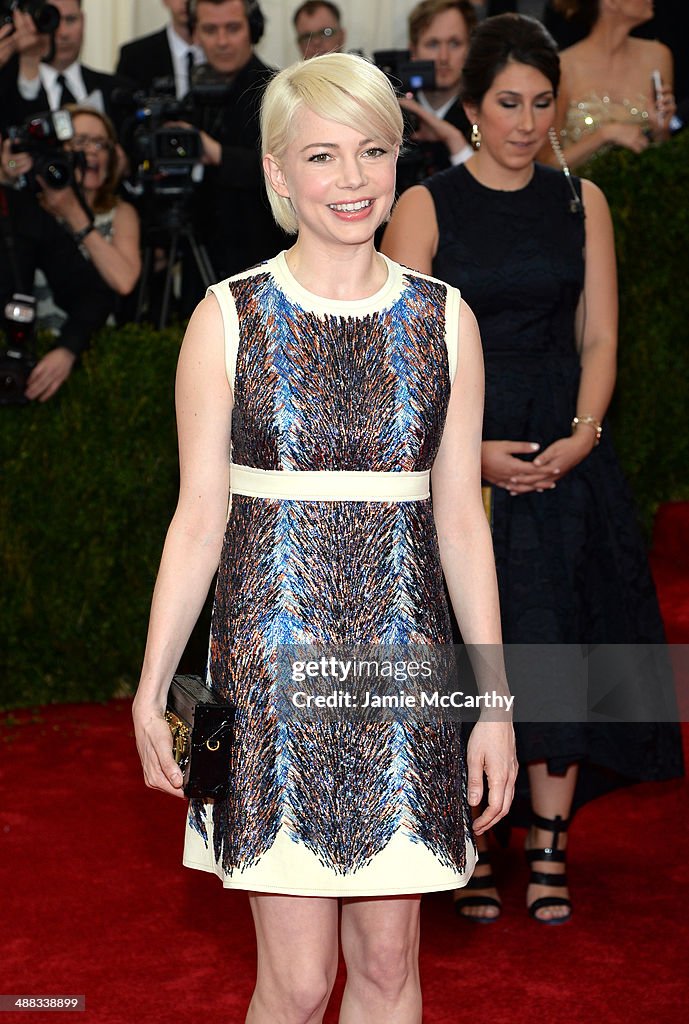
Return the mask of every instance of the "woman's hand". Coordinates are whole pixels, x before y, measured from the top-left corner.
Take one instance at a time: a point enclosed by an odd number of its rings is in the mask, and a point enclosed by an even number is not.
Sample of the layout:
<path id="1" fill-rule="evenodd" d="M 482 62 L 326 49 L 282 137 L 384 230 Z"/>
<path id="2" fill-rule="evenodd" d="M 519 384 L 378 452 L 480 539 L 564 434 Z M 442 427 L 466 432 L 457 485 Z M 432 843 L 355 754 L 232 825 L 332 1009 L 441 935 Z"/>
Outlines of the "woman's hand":
<path id="1" fill-rule="evenodd" d="M 38 180 L 42 190 L 37 198 L 44 209 L 58 219 L 63 220 L 74 233 L 87 226 L 90 222 L 71 185 L 62 189 L 56 189 L 48 187 L 44 180 L 39 175 Z"/>
<path id="2" fill-rule="evenodd" d="M 475 836 L 483 834 L 501 819 L 508 811 L 513 798 L 518 766 L 513 726 L 511 721 L 485 721 L 480 718 L 472 730 L 467 747 L 468 802 L 471 807 L 478 807 L 483 797 L 483 778 L 485 773 L 488 783 L 488 803 L 486 808 L 473 824 Z"/>
<path id="3" fill-rule="evenodd" d="M 157 709 L 140 705 L 135 701 L 133 707 L 133 715 L 137 747 L 141 761 L 146 785 L 172 795 L 184 798 L 182 772 L 172 756 L 172 742 L 170 728 Z"/>
<path id="4" fill-rule="evenodd" d="M 481 474 L 483 479 L 492 484 L 506 489 L 513 495 L 535 491 L 541 492 L 555 487 L 555 481 L 560 474 L 555 465 L 537 465 L 538 460 L 528 462 L 515 456 L 519 454 L 533 454 L 541 447 L 534 442 L 501 440 L 482 442 L 481 453 Z"/>
<path id="5" fill-rule="evenodd" d="M 72 351 L 60 345 L 46 354 L 33 369 L 27 381 L 25 396 L 31 400 L 45 401 L 52 397 L 68 378 L 74 365 L 76 357 Z"/>
<path id="6" fill-rule="evenodd" d="M 654 122 L 655 134 L 659 140 L 665 140 L 669 137 L 670 131 L 670 123 L 676 112 L 676 101 L 672 89 L 669 85 L 663 85 L 656 98 L 656 104 Z"/>
<path id="7" fill-rule="evenodd" d="M 601 125 L 598 131 L 602 142 L 610 143 L 627 149 L 638 154 L 647 149 L 650 143 L 645 127 L 637 123 L 616 122 L 612 121 Z"/>
<path id="8" fill-rule="evenodd" d="M 33 164 L 32 158 L 29 154 L 24 152 L 16 153 L 12 151 L 12 140 L 4 139 L 0 153 L 0 173 L 3 183 L 14 185 L 18 179 L 29 172 Z"/>
<path id="9" fill-rule="evenodd" d="M 589 455 L 595 444 L 596 432 L 585 424 L 581 424 L 571 436 L 557 440 L 550 445 L 534 460 L 533 465 L 545 472 L 553 472 L 559 480 L 574 467 Z"/>

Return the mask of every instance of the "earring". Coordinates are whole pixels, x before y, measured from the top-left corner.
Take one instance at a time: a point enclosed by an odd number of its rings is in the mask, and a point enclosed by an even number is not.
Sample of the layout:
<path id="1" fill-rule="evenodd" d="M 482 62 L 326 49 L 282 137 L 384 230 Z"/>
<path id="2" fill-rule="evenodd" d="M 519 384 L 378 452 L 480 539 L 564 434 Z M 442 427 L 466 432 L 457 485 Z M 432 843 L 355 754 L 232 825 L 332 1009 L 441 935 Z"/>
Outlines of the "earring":
<path id="1" fill-rule="evenodd" d="M 474 150 L 479 150 L 481 145 L 482 138 L 479 126 L 477 123 L 473 123 L 470 139 L 471 144 Z"/>

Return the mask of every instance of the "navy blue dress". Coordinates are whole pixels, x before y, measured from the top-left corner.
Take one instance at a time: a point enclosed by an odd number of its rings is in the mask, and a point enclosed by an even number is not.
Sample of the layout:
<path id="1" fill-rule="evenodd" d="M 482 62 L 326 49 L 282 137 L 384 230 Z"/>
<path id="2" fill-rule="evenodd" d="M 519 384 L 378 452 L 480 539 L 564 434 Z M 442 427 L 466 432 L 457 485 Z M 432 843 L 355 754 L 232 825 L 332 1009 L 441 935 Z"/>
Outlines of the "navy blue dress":
<path id="1" fill-rule="evenodd" d="M 486 369 L 484 439 L 535 441 L 543 448 L 570 434 L 581 372 L 575 334 L 575 315 L 584 282 L 584 214 L 572 209 L 572 193 L 562 172 L 537 164 L 531 182 L 519 191 L 505 192 L 483 187 L 462 164 L 425 181 L 435 204 L 440 237 L 432 274 L 458 288 L 479 319 Z M 504 640 L 508 644 L 663 644 L 664 634 L 655 591 L 630 492 L 620 468 L 606 422 L 600 444 L 552 490 L 513 497 L 503 488 L 493 487 L 492 521 Z M 545 726 L 525 722 L 517 727 L 520 763 L 545 760 L 556 774 L 575 761 L 584 765 L 575 804 L 624 780 L 673 778 L 682 772 L 680 733 L 675 726 L 653 723 L 620 726 L 570 723 Z M 648 678 L 641 685 L 668 687 L 667 678 Z M 581 182 L 572 179 L 579 195 Z"/>

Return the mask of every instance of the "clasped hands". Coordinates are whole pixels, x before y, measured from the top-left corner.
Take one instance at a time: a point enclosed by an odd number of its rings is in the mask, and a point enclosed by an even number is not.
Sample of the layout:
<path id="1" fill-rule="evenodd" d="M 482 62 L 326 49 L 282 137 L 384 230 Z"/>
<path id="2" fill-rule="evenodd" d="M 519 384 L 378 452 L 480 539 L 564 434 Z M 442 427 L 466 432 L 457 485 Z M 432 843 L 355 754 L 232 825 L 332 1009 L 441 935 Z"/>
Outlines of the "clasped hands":
<path id="1" fill-rule="evenodd" d="M 578 430 L 569 437 L 558 439 L 541 451 L 540 446 L 534 442 L 501 440 L 497 441 L 483 441 L 482 446 L 482 477 L 486 482 L 507 489 L 512 496 L 554 489 L 558 481 L 589 454 L 595 444 L 595 433 L 591 430 Z M 532 454 L 539 452 L 531 462 L 516 457 L 521 454 Z"/>

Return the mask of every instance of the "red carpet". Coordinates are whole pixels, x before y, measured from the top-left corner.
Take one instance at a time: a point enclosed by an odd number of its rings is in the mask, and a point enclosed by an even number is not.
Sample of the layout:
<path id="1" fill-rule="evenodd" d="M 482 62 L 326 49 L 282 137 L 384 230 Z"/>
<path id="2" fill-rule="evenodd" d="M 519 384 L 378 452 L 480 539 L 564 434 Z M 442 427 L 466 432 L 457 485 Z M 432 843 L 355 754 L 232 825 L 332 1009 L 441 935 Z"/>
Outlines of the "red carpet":
<path id="1" fill-rule="evenodd" d="M 0 994 L 85 994 L 88 1020 L 102 1024 L 242 1024 L 256 965 L 247 896 L 224 891 L 216 878 L 180 867 L 185 804 L 143 788 L 134 745 L 128 700 L 105 705 L 58 706 L 6 716 L 0 721 L 2 949 Z M 677 1024 L 689 1004 L 688 954 L 689 838 L 689 782 L 636 786 L 589 804 L 576 816 L 569 866 L 576 912 L 571 924 L 549 929 L 527 919 L 523 904 L 526 875 L 519 848 L 524 833 L 514 833 L 511 848 L 495 855 L 504 903 L 504 915 L 494 926 L 472 926 L 455 918 L 448 894 L 428 896 L 422 904 L 422 973 L 426 1024 L 555 1024 Z M 677 619 L 659 578 L 664 612 L 674 639 L 689 642 L 682 630 L 688 589 L 677 590 Z M 10 1012 L 2 1020 L 56 1021 L 55 1014 Z M 325 1020 L 335 1024 L 335 1010 Z"/>

